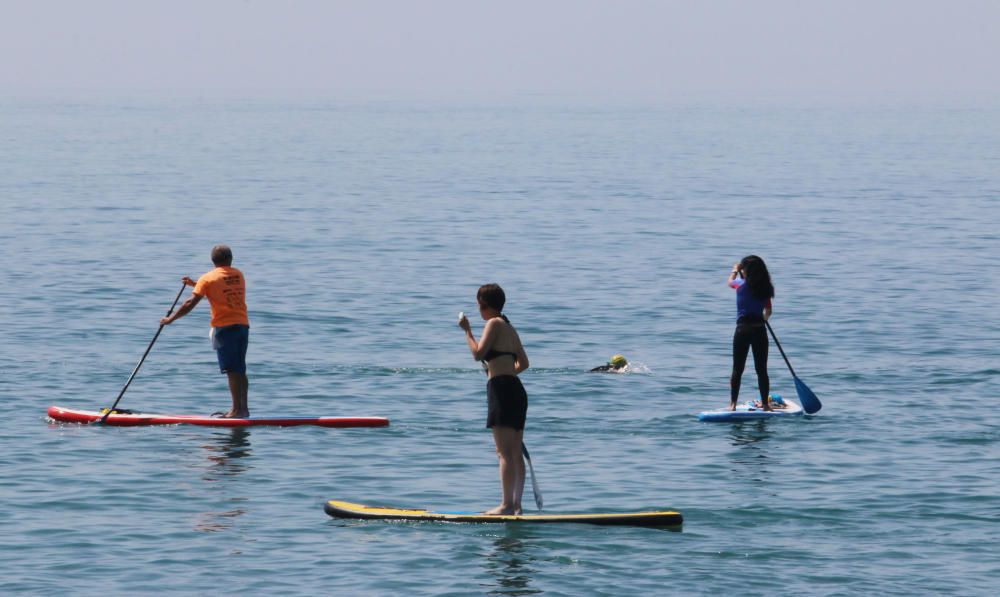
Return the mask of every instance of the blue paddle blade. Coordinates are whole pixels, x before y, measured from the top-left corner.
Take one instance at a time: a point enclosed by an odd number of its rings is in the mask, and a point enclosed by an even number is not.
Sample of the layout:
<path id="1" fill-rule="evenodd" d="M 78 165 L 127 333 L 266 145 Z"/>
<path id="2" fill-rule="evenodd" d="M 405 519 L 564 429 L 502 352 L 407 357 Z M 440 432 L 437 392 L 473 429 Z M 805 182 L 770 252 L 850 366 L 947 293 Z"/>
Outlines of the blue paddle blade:
<path id="1" fill-rule="evenodd" d="M 820 401 L 817 397 L 799 378 L 795 377 L 794 381 L 797 393 L 804 411 L 809 414 L 813 414 L 819 411 L 823 407 Z"/>

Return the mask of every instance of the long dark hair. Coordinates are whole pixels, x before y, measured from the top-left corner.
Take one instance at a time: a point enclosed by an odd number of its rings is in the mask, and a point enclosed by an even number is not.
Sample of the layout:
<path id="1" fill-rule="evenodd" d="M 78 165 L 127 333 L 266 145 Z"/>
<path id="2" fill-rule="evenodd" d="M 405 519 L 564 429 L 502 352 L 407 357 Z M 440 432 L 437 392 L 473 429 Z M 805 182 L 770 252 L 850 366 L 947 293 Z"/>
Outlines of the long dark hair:
<path id="1" fill-rule="evenodd" d="M 505 304 L 505 294 L 502 288 L 498 284 L 492 283 L 482 285 L 478 290 L 477 295 L 477 301 L 481 304 L 485 305 L 494 309 L 500 313 L 500 317 L 504 319 L 505 322 L 510 323 L 508 318 L 501 313 Z"/>
<path id="2" fill-rule="evenodd" d="M 761 258 L 755 255 L 750 255 L 743 258 L 740 263 L 744 275 L 751 295 L 758 299 L 763 300 L 773 298 L 775 293 L 769 272 L 765 263 Z"/>

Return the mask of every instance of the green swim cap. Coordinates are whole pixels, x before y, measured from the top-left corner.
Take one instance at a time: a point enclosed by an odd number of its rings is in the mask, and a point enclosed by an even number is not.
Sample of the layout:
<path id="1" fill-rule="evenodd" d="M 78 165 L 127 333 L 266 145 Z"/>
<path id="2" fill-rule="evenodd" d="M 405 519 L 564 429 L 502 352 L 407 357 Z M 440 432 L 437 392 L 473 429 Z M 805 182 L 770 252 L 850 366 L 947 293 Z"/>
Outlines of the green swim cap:
<path id="1" fill-rule="evenodd" d="M 610 358 L 609 364 L 614 367 L 619 368 L 627 365 L 628 363 L 624 356 L 620 354 L 616 354 Z"/>

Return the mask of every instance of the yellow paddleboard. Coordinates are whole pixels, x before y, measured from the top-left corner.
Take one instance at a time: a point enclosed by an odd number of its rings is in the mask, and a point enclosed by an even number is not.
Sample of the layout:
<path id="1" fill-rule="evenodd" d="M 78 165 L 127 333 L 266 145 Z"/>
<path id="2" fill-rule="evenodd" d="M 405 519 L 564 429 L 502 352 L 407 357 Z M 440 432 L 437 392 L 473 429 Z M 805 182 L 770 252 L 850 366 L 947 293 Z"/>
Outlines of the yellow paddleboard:
<path id="1" fill-rule="evenodd" d="M 540 514 L 512 515 L 485 515 L 480 513 L 434 512 L 423 509 L 407 509 L 383 507 L 375 507 L 330 499 L 325 505 L 324 510 L 331 516 L 341 518 L 387 520 L 437 521 L 450 522 L 475 523 L 584 523 L 590 524 L 665 527 L 680 526 L 683 521 L 682 515 L 674 511 L 653 511 L 610 513 Z"/>

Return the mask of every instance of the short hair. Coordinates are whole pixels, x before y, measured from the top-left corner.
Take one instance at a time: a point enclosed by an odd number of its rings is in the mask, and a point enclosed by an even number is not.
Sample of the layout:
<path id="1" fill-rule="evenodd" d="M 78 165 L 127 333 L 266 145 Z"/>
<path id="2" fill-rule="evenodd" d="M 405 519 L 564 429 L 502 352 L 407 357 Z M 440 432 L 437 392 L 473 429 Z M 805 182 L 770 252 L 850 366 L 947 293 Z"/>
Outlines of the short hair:
<path id="1" fill-rule="evenodd" d="M 217 245 L 212 249 L 211 256 L 213 264 L 217 266 L 229 266 L 232 264 L 233 256 L 230 247 L 226 245 Z"/>
<path id="2" fill-rule="evenodd" d="M 502 288 L 497 283 L 489 283 L 481 286 L 477 293 L 477 301 L 482 304 L 486 305 L 498 311 L 502 311 L 505 303 L 505 294 Z"/>

